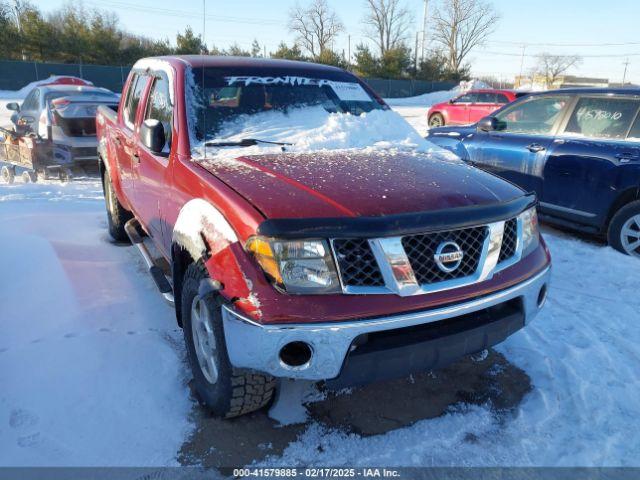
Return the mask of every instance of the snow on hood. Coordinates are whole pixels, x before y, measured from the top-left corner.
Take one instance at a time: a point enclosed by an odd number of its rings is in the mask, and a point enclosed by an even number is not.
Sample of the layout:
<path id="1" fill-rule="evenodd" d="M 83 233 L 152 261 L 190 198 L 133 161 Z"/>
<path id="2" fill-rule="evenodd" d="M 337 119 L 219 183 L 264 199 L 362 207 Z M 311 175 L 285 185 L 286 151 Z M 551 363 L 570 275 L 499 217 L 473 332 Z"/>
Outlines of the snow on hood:
<path id="1" fill-rule="evenodd" d="M 285 147 L 287 152 L 302 153 L 335 151 L 340 150 L 377 151 L 393 149 L 404 149 L 427 153 L 437 152 L 450 159 L 458 157 L 426 140 L 397 113 L 390 110 L 375 110 L 358 116 L 347 113 L 330 113 L 320 106 L 292 109 L 287 113 L 279 111 L 262 112 L 254 115 L 243 115 L 223 126 L 215 141 L 236 141 L 246 137 L 293 144 Z M 279 153 L 282 147 L 263 144 L 250 147 L 234 147 L 218 148 L 209 146 L 205 148 L 201 142 L 192 149 L 193 158 L 197 160 L 215 155 L 216 159 L 232 159 L 241 156 L 260 154 Z"/>

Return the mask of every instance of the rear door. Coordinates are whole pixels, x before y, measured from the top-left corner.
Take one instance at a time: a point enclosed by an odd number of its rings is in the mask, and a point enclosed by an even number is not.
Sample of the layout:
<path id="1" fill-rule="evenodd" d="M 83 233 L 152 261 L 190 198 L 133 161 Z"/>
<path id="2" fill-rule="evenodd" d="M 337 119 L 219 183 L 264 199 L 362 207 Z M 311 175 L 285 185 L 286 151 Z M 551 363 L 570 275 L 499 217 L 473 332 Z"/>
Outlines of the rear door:
<path id="1" fill-rule="evenodd" d="M 135 188 L 135 202 L 138 208 L 137 213 L 149 230 L 150 234 L 158 240 L 157 244 L 163 244 L 162 240 L 165 229 L 165 221 L 162 215 L 162 206 L 167 193 L 167 186 L 171 183 L 168 178 L 170 174 L 169 163 L 173 133 L 173 105 L 171 99 L 173 98 L 168 77 L 165 72 L 159 72 L 153 75 L 152 83 L 143 112 L 142 122 L 149 119 L 158 120 L 164 127 L 166 142 L 161 153 L 155 153 L 146 148 L 137 136 L 137 149 L 139 162 L 134 166 Z"/>
<path id="2" fill-rule="evenodd" d="M 640 98 L 633 96 L 617 96 L 596 95 L 579 97 L 571 114 L 565 121 L 560 133 L 551 146 L 544 169 L 544 184 L 541 199 L 541 206 L 551 214 L 584 224 L 599 226 L 603 225 L 612 204 L 620 193 L 617 188 L 625 181 L 618 178 L 623 165 L 640 163 L 640 144 L 627 138 L 640 110 Z"/>
<path id="3" fill-rule="evenodd" d="M 564 119 L 572 96 L 559 94 L 528 97 L 503 109 L 495 115 L 498 125 L 498 130 L 489 132 L 478 132 L 473 140 L 474 148 L 469 151 L 471 162 L 481 168 L 508 180 L 527 191 L 534 191 L 539 194 L 542 192 L 542 179 L 545 157 L 560 123 Z"/>
<path id="4" fill-rule="evenodd" d="M 136 126 L 138 112 L 138 108 L 142 95 L 144 94 L 149 76 L 141 72 L 133 72 L 124 94 L 125 96 L 125 101 L 118 114 L 120 120 L 118 128 L 114 129 L 113 135 L 113 139 L 118 158 L 118 165 L 122 188 L 128 198 L 133 198 L 134 178 L 134 166 L 138 161 L 136 139 L 137 135 Z"/>

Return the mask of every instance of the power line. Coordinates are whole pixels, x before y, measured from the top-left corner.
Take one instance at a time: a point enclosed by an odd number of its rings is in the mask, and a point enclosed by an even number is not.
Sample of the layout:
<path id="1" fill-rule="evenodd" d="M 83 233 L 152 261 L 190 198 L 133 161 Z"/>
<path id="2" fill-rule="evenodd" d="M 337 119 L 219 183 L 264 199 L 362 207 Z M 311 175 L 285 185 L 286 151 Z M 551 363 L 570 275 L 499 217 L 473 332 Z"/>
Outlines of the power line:
<path id="1" fill-rule="evenodd" d="M 623 54 L 601 54 L 583 55 L 579 55 L 580 57 L 587 58 L 624 58 L 632 56 L 640 56 L 640 53 L 627 53 Z M 537 57 L 540 55 L 534 54 L 529 54 L 506 52 L 484 51 L 481 53 L 485 54 L 505 56 L 520 57 Z"/>
<path id="2" fill-rule="evenodd" d="M 154 7 L 147 7 L 140 5 L 136 5 L 126 2 L 122 2 L 115 0 L 93 0 L 85 3 L 93 6 L 100 7 L 104 4 L 108 6 L 114 7 L 146 13 L 184 18 L 194 18 L 201 19 L 203 15 L 202 13 Z M 204 15 L 207 20 L 229 23 L 237 23 L 253 25 L 283 25 L 282 21 L 274 19 L 265 19 L 225 16 L 224 15 Z"/>
<path id="3" fill-rule="evenodd" d="M 632 46 L 640 45 L 640 42 L 632 42 L 610 43 L 547 43 L 525 42 L 506 41 L 496 40 L 489 40 L 488 43 L 502 44 L 507 45 L 512 45 L 520 47 L 523 45 L 529 46 L 550 47 L 597 47 Z"/>

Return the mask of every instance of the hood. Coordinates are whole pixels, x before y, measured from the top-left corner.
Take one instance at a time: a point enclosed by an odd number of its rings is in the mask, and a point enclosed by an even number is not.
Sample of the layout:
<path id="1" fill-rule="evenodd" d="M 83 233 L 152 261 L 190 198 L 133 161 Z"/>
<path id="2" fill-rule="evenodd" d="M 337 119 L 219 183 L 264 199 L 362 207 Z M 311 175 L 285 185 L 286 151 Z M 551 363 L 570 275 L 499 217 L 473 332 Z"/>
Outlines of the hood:
<path id="1" fill-rule="evenodd" d="M 226 183 L 249 201 L 268 218 L 289 218 L 378 216 L 416 212 L 427 212 L 459 207 L 500 203 L 522 196 L 522 191 L 513 185 L 441 153 L 426 154 L 413 152 L 356 150 L 307 153 L 287 153 L 243 156 L 233 159 L 221 159 L 199 160 L 199 164 Z"/>

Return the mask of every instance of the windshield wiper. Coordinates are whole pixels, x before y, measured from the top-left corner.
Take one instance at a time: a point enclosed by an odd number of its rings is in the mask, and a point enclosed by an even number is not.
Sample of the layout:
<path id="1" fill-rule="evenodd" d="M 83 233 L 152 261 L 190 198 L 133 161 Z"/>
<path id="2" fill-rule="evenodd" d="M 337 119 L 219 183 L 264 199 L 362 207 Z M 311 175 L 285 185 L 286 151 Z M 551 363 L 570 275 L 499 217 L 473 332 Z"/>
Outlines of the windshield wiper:
<path id="1" fill-rule="evenodd" d="M 245 138 L 238 141 L 208 141 L 204 143 L 205 146 L 218 147 L 235 147 L 233 146 L 245 147 L 254 146 L 260 144 L 265 144 L 278 145 L 282 147 L 294 145 L 291 143 L 270 141 L 252 138 Z"/>

